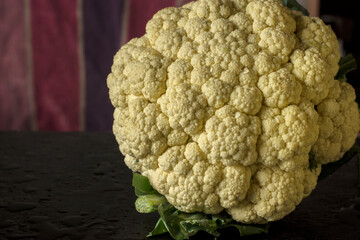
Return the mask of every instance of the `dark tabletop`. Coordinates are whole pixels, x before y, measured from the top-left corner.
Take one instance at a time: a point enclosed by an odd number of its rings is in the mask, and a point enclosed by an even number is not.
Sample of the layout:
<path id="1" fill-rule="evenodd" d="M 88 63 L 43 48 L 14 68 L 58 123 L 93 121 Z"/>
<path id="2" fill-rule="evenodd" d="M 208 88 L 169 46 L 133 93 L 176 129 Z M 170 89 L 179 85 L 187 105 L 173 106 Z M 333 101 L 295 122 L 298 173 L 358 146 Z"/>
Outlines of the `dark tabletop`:
<path id="1" fill-rule="evenodd" d="M 151 230 L 158 218 L 156 214 L 139 214 L 134 208 L 135 195 L 131 185 L 131 172 L 125 165 L 112 133 L 54 133 L 32 132 L 0 132 L 0 239 L 19 239 L 24 240 L 37 239 L 58 240 L 89 239 L 103 240 L 128 239 L 145 239 L 146 234 Z M 357 176 L 356 160 L 354 159 L 336 173 L 319 183 L 312 195 L 304 200 L 298 208 L 284 219 L 272 224 L 267 235 L 248 237 L 242 239 L 285 239 L 300 240 L 344 239 L 355 240 L 360 239 L 360 194 Z M 222 232 L 220 239 L 239 239 L 235 230 L 231 228 Z M 210 236 L 202 233 L 191 239 L 214 239 Z M 153 239 L 169 239 L 166 235 Z"/>

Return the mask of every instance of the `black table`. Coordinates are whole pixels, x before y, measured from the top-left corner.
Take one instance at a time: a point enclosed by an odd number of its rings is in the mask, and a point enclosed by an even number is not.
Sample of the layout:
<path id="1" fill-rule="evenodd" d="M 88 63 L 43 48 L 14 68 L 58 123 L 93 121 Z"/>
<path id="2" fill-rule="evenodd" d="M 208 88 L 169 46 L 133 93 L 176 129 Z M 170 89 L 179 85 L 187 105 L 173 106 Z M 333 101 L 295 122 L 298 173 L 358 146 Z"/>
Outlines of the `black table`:
<path id="1" fill-rule="evenodd" d="M 125 239 L 145 239 L 146 234 L 151 230 L 157 219 L 157 214 L 139 214 L 134 208 L 135 195 L 131 186 L 131 172 L 125 165 L 112 133 L 59 133 L 37 132 L 0 132 L 0 239 L 19 239 L 23 240 L 38 239 L 59 240 L 88 239 L 106 240 Z M 296 210 L 284 219 L 272 224 L 268 235 L 247 237 L 242 239 L 343 239 L 360 240 L 360 197 L 355 158 L 332 176 L 319 183 L 317 188 L 310 197 L 306 198 Z M 218 239 L 239 239 L 235 229 L 229 229 L 222 232 L 223 236 Z M 202 233 L 191 239 L 214 239 L 209 235 Z M 151 239 L 169 239 L 166 235 Z"/>

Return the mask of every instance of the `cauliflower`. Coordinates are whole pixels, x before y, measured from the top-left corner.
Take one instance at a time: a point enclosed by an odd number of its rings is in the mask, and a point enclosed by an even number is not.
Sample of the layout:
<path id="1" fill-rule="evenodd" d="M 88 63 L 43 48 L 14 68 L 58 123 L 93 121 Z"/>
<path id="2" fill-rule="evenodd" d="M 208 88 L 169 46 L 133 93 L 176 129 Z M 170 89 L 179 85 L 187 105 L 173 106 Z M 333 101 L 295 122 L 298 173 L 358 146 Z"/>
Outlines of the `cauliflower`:
<path id="1" fill-rule="evenodd" d="M 349 84 L 335 80 L 340 56 L 338 43 L 334 32 L 318 18 L 305 16 L 300 12 L 284 7 L 280 0 L 199 0 L 177 8 L 167 8 L 160 11 L 147 23 L 145 36 L 131 40 L 117 52 L 107 81 L 111 102 L 115 108 L 113 131 L 128 168 L 149 178 L 151 185 L 175 207 L 184 212 L 203 212 L 207 214 L 215 214 L 225 210 L 237 221 L 245 223 L 264 223 L 280 219 L 291 212 L 315 188 L 322 164 L 339 160 L 353 145 L 360 127 L 360 120 L 353 88 Z M 309 158 L 311 154 L 319 164 L 316 169 L 309 170 Z"/>

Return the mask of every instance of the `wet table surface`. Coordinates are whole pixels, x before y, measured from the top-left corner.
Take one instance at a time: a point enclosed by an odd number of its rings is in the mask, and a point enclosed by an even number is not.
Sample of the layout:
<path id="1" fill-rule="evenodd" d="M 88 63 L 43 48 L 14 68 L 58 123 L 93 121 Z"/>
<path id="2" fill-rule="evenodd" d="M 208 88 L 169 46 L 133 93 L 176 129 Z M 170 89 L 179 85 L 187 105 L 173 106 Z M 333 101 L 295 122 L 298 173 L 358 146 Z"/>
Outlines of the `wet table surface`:
<path id="1" fill-rule="evenodd" d="M 131 183 L 132 173 L 125 165 L 112 133 L 57 133 L 35 132 L 0 132 L 0 239 L 19 239 L 23 240 L 38 239 L 56 240 L 79 239 L 113 240 L 128 239 L 145 239 L 146 234 L 151 230 L 158 218 L 156 214 L 139 214 L 134 208 L 135 195 Z M 334 174 L 318 184 L 317 188 L 310 197 L 306 198 L 296 210 L 285 218 L 272 224 L 268 234 L 243 238 L 241 239 L 291 239 L 296 240 L 348 239 L 355 240 L 360 239 L 360 194 L 357 176 L 356 162 L 354 158 Z M 220 239 L 239 239 L 237 232 L 230 228 L 222 232 Z M 202 233 L 190 239 L 214 239 L 209 235 Z M 170 239 L 167 235 L 150 239 Z"/>

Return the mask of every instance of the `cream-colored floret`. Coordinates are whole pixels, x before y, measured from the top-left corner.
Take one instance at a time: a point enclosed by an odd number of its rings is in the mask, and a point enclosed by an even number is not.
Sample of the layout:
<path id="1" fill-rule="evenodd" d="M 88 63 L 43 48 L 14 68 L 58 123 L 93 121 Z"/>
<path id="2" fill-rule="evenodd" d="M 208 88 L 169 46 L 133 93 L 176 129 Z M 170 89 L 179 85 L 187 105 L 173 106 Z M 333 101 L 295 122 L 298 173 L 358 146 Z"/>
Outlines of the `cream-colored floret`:
<path id="1" fill-rule="evenodd" d="M 252 22 L 248 15 L 242 12 L 239 12 L 229 17 L 229 19 L 237 28 L 239 30 L 243 33 L 251 33 L 252 31 Z"/>
<path id="2" fill-rule="evenodd" d="M 134 172 L 141 172 L 143 176 L 148 176 L 148 171 L 153 169 L 157 169 L 158 167 L 158 161 L 156 156 L 148 155 L 147 157 L 141 158 L 141 160 L 130 155 L 125 155 L 124 161 L 127 166 Z"/>
<path id="3" fill-rule="evenodd" d="M 333 80 L 334 76 L 332 73 L 331 67 L 321 56 L 318 50 L 314 48 L 311 48 L 304 51 L 298 49 L 293 52 L 290 58 L 293 65 L 293 73 L 296 77 L 303 87 L 302 92 L 302 96 L 311 101 L 316 105 L 320 103 L 324 99 L 325 99 L 329 92 L 329 89 Z"/>
<path id="4" fill-rule="evenodd" d="M 188 212 L 218 213 L 225 209 L 235 220 L 247 223 L 263 223 L 279 219 L 294 210 L 297 204 L 314 189 L 322 164 L 338 160 L 353 144 L 360 127 L 360 121 L 354 91 L 350 85 L 333 80 L 337 72 L 340 55 L 335 33 L 318 18 L 308 17 L 284 7 L 281 0 L 198 0 L 178 8 L 172 7 L 161 10 L 146 24 L 146 35 L 130 41 L 121 48 L 114 57 L 114 62 L 107 80 L 110 99 L 115 108 L 113 130 L 126 164 L 130 169 L 148 177 L 153 187 L 178 209 Z M 308 170 L 310 150 L 319 164 L 316 170 Z"/>
<path id="5" fill-rule="evenodd" d="M 226 208 L 230 208 L 237 205 L 241 201 L 245 198 L 250 185 L 251 173 L 250 169 L 245 167 L 241 165 L 230 166 L 226 166 L 223 170 L 223 179 L 219 184 L 216 190 L 217 194 L 222 197 L 220 197 L 220 202 L 222 207 Z"/>
<path id="6" fill-rule="evenodd" d="M 288 69 L 282 68 L 275 72 L 269 73 L 271 74 L 260 76 L 258 83 L 258 87 L 261 91 L 264 97 L 264 102 L 266 106 L 270 107 L 279 108 L 283 108 L 291 104 L 297 104 L 299 103 L 302 90 L 301 84 L 296 80 L 294 75 L 290 73 Z"/>
<path id="7" fill-rule="evenodd" d="M 202 151 L 207 154 L 209 162 L 216 164 L 219 162 L 229 166 L 237 164 L 249 165 L 255 162 L 257 157 L 256 146 L 256 142 L 260 132 L 260 122 L 257 116 L 249 116 L 236 110 L 236 109 L 230 106 L 225 106 L 215 112 L 215 116 L 211 117 L 206 123 L 204 132 L 200 134 L 198 141 Z"/>
<path id="8" fill-rule="evenodd" d="M 165 92 L 166 88 L 166 70 L 170 62 L 167 58 L 165 58 L 158 52 L 153 49 L 146 38 L 142 37 L 143 38 L 132 40 L 120 51 L 115 55 L 114 60 L 117 63 L 112 66 L 112 77 L 108 77 L 108 84 L 110 88 L 110 98 L 115 106 L 119 106 L 124 99 L 119 99 L 118 93 L 119 91 L 124 95 L 134 95 L 139 96 L 141 95 L 151 101 L 155 101 L 159 96 Z M 118 79 L 122 79 L 122 81 L 117 81 Z"/>
<path id="9" fill-rule="evenodd" d="M 301 41 L 301 44 L 306 48 L 317 48 L 322 58 L 326 60 L 331 66 L 331 71 L 332 75 L 335 75 L 339 69 L 338 62 L 340 58 L 339 46 L 338 41 L 335 34 L 332 30 L 330 26 L 324 24 L 324 22 L 320 18 L 312 17 L 302 16 L 296 19 L 297 25 L 297 35 Z"/>
<path id="10" fill-rule="evenodd" d="M 157 121 L 157 117 L 160 111 L 159 107 L 153 103 L 149 103 L 146 99 L 139 97 L 129 97 L 129 106 L 127 110 L 122 112 L 118 109 L 115 110 L 114 115 L 114 121 L 113 130 L 118 142 L 119 142 L 121 151 L 125 154 L 129 154 L 137 158 L 143 158 L 149 155 L 157 155 L 164 151 L 167 146 L 166 142 L 167 142 L 166 138 L 161 132 L 156 125 Z"/>
<path id="11" fill-rule="evenodd" d="M 202 92 L 206 98 L 209 105 L 215 108 L 219 108 L 223 106 L 230 99 L 230 95 L 232 91 L 232 87 L 228 84 L 227 83 L 217 79 L 209 79 L 202 87 Z"/>
<path id="12" fill-rule="evenodd" d="M 194 134 L 199 131 L 203 127 L 204 121 L 207 116 L 207 110 L 206 112 L 207 103 L 205 98 L 201 95 L 201 91 L 196 86 L 192 86 L 186 83 L 185 83 L 174 86 L 169 86 L 166 93 L 159 98 L 158 103 L 163 113 L 165 113 L 169 118 L 169 122 L 171 127 L 176 129 L 180 129 L 184 130 L 188 134 Z"/>
<path id="13" fill-rule="evenodd" d="M 292 51 L 295 46 L 296 42 L 296 39 L 294 34 L 284 32 L 277 28 L 272 27 L 268 27 L 261 31 L 260 36 L 259 46 L 264 49 L 266 49 L 274 55 L 279 57 L 280 58 L 282 63 L 286 63 L 289 59 L 289 55 Z"/>
<path id="14" fill-rule="evenodd" d="M 249 115 L 254 115 L 259 112 L 260 109 L 262 105 L 262 99 L 263 101 L 262 93 L 257 87 L 253 86 L 249 86 L 245 85 L 246 86 L 237 86 L 234 90 L 231 95 L 231 98 L 229 104 L 231 105 L 241 112 L 243 112 Z"/>
<path id="15" fill-rule="evenodd" d="M 169 65 L 168 70 L 168 75 L 167 86 L 173 86 L 178 85 L 185 82 L 189 82 L 191 74 L 192 66 L 188 62 L 181 59 L 178 59 Z"/>
<path id="16" fill-rule="evenodd" d="M 213 21 L 220 18 L 227 18 L 232 14 L 234 10 L 232 2 L 228 0 L 209 0 L 205 1 L 197 1 L 193 2 L 191 5 L 184 6 L 186 7 L 190 6 L 192 10 L 189 14 L 189 18 L 197 17 L 209 19 L 209 20 Z"/>
<path id="17" fill-rule="evenodd" d="M 218 213 L 225 207 L 230 207 L 234 206 L 244 199 L 250 184 L 251 173 L 250 169 L 239 165 L 225 167 L 221 164 L 211 164 L 206 161 L 206 157 L 195 142 L 191 142 L 186 147 L 182 146 L 168 148 L 159 158 L 159 168 L 155 170 L 149 170 L 147 174 L 153 186 L 162 194 L 166 196 L 169 202 L 179 209 L 186 212 L 193 211 L 203 211 L 206 213 Z"/>
<path id="18" fill-rule="evenodd" d="M 335 81 L 331 89 L 328 97 L 318 105 L 317 109 L 320 116 L 319 120 L 320 130 L 319 138 L 312 148 L 315 158 L 319 163 L 324 164 L 338 160 L 343 156 L 346 151 L 348 151 L 355 142 L 356 137 L 359 130 L 360 122 L 358 106 L 355 101 L 356 98 L 354 89 L 348 83 Z"/>
<path id="19" fill-rule="evenodd" d="M 253 178 L 245 201 L 243 201 L 237 206 L 227 209 L 227 211 L 235 220 L 240 222 L 265 223 L 269 221 L 275 221 L 281 219 L 290 212 L 292 212 L 306 194 L 307 196 L 316 186 L 317 177 L 320 173 L 320 167 L 317 171 L 312 171 L 306 168 L 303 168 L 293 172 L 288 172 L 276 167 L 271 168 L 263 168 L 258 171 Z"/>
<path id="20" fill-rule="evenodd" d="M 281 68 L 281 60 L 279 57 L 275 56 L 274 56 L 266 51 L 261 51 L 260 53 L 254 56 L 255 61 L 254 62 L 254 69 L 260 76 L 263 75 L 268 74 L 277 70 Z"/>
<path id="21" fill-rule="evenodd" d="M 308 165 L 309 156 L 308 155 L 312 146 L 318 138 L 319 128 L 317 121 L 318 119 L 318 115 L 310 102 L 302 102 L 298 105 L 290 105 L 283 109 L 263 107 L 259 115 L 259 116 L 262 121 L 262 132 L 257 143 L 259 156 L 258 161 L 266 166 L 272 166 L 279 165 L 280 168 L 289 171 L 295 171 L 296 169 L 304 167 Z"/>
<path id="22" fill-rule="evenodd" d="M 275 27 L 286 33 L 291 33 L 295 31 L 296 27 L 296 23 L 294 19 L 291 14 L 291 12 L 288 8 L 284 7 L 281 1 L 276 0 L 272 1 L 264 0 L 254 0 L 247 5 L 246 9 L 246 13 L 252 17 L 253 21 L 253 32 L 260 33 L 264 29 L 268 27 Z"/>

